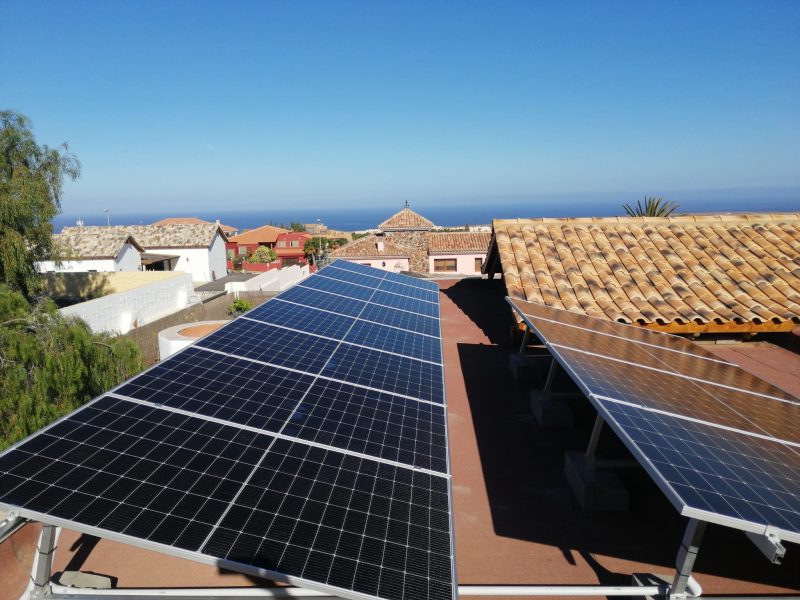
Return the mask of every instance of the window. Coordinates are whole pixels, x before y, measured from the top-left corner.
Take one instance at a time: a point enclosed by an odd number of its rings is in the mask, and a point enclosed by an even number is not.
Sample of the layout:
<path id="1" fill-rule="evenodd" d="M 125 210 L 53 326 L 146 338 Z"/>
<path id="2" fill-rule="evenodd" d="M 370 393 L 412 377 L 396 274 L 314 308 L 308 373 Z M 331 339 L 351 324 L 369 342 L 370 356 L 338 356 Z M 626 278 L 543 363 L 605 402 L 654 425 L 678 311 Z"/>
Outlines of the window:
<path id="1" fill-rule="evenodd" d="M 478 257 L 476 257 L 474 262 L 475 266 L 474 268 L 475 272 L 480 272 L 482 267 L 482 258 Z"/>
<path id="2" fill-rule="evenodd" d="M 451 259 L 434 259 L 434 272 L 455 272 L 457 269 L 457 262 L 455 258 Z"/>
<path id="3" fill-rule="evenodd" d="M 299 247 L 299 241 L 297 240 L 291 240 L 290 242 L 290 246 L 294 248 Z"/>
<path id="4" fill-rule="evenodd" d="M 248 256 L 249 254 L 249 250 L 247 246 L 243 245 L 239 245 L 238 248 L 238 254 L 241 256 Z"/>
<path id="5" fill-rule="evenodd" d="M 285 248 L 286 246 L 286 242 L 283 240 L 277 242 L 277 247 L 280 248 Z"/>
<path id="6" fill-rule="evenodd" d="M 227 260 L 233 260 L 233 259 L 235 256 L 236 255 L 233 249 L 229 248 L 225 250 L 227 251 L 226 252 Z"/>

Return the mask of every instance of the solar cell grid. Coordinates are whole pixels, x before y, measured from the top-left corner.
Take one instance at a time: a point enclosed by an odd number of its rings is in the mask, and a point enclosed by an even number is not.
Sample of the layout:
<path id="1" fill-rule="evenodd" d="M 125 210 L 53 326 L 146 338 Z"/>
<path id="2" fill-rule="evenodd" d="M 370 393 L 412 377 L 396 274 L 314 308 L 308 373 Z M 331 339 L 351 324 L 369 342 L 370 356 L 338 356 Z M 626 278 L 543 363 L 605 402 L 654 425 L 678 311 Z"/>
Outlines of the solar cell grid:
<path id="1" fill-rule="evenodd" d="M 444 392 L 441 366 L 384 353 L 365 348 L 349 346 L 337 349 L 323 370 L 322 375 L 343 381 L 441 404 Z"/>
<path id="2" fill-rule="evenodd" d="M 393 281 L 433 291 L 438 293 L 438 285 L 433 282 L 407 275 L 403 275 L 389 271 L 385 271 L 356 263 L 339 259 L 333 262 L 325 268 L 340 269 L 347 270 L 368 275 L 378 279 L 384 279 L 388 281 Z"/>
<path id="3" fill-rule="evenodd" d="M 592 352 L 642 365 L 673 372 L 754 392 L 794 401 L 793 396 L 734 365 L 714 360 L 698 360 L 697 355 L 691 353 L 694 345 L 687 341 L 682 353 L 659 348 L 653 345 L 645 345 L 614 337 L 599 336 L 586 329 L 567 327 L 548 321 L 539 320 L 535 326 L 551 344 Z"/>
<path id="4" fill-rule="evenodd" d="M 316 308 L 347 316 L 357 316 L 368 306 L 365 302 L 337 295 L 333 293 L 314 290 L 299 286 L 294 286 L 269 302 L 276 302 L 283 301 Z M 256 315 L 266 308 L 266 304 L 253 309 L 248 315 Z"/>
<path id="5" fill-rule="evenodd" d="M 360 318 L 368 321 L 390 325 L 403 329 L 431 336 L 439 337 L 440 327 L 438 318 L 434 318 L 405 311 L 372 304 L 368 304 L 359 315 Z"/>
<path id="6" fill-rule="evenodd" d="M 666 411 L 680 416 L 713 422 L 723 426 L 730 427 L 793 442 L 800 443 L 800 433 L 795 425 L 800 421 L 800 405 L 751 395 L 740 391 L 689 380 L 677 375 L 659 372 L 563 348 L 558 348 L 554 350 L 568 364 L 570 369 L 592 394 L 606 396 L 645 407 Z"/>
<path id="7" fill-rule="evenodd" d="M 366 287 L 372 289 L 376 288 L 383 280 L 371 274 L 364 274 L 351 271 L 332 269 L 322 269 L 317 274 L 319 277 Z"/>
<path id="8" fill-rule="evenodd" d="M 355 387 L 347 384 L 320 379 L 313 386 L 283 431 L 287 435 L 440 472 L 447 473 L 447 450 L 444 411 L 442 407 Z"/>
<path id="9" fill-rule="evenodd" d="M 450 570 L 451 562 L 448 491 L 445 479 L 299 444 L 278 440 L 205 545 L 204 551 L 237 562 L 260 565 L 265 568 L 369 595 L 392 599 L 415 597 L 445 600 L 454 597 Z"/>
<path id="10" fill-rule="evenodd" d="M 402 295 L 403 296 L 416 299 L 434 303 L 438 303 L 438 292 L 436 292 L 422 288 L 412 286 L 402 283 L 385 280 L 381 280 L 377 285 L 377 289 L 384 291 Z"/>
<path id="11" fill-rule="evenodd" d="M 245 318 L 249 318 L 257 321 L 285 327 L 308 333 L 339 339 L 343 338 L 355 322 L 354 318 L 327 313 L 323 310 L 310 307 L 306 307 L 291 303 L 270 301 L 262 305 L 263 309 L 257 312 L 253 311 L 247 314 Z"/>
<path id="12" fill-rule="evenodd" d="M 406 285 L 410 285 L 433 291 L 437 293 L 439 292 L 439 287 L 437 283 L 416 277 L 390 272 L 386 272 L 384 279 L 388 281 L 395 281 Z"/>
<path id="13" fill-rule="evenodd" d="M 433 362 L 441 363 L 441 344 L 437 338 L 422 335 L 398 329 L 391 328 L 364 321 L 356 321 L 344 339 L 347 342 L 355 343 L 409 357 Z"/>
<path id="14" fill-rule="evenodd" d="M 321 276 L 312 276 L 301 281 L 297 286 L 312 289 L 329 292 L 346 297 L 364 301 L 368 301 L 374 293 L 374 289 Z"/>
<path id="15" fill-rule="evenodd" d="M 196 344 L 197 347 L 212 349 L 242 357 L 263 361 L 276 365 L 300 370 L 311 373 L 318 373 L 340 342 L 280 328 L 245 319 L 236 319 L 226 326 L 214 332 Z"/>
<path id="16" fill-rule="evenodd" d="M 114 390 L 121 395 L 268 431 L 279 431 L 314 380 L 311 376 L 190 347 Z"/>
<path id="17" fill-rule="evenodd" d="M 371 303 L 393 308 L 399 309 L 426 316 L 438 318 L 439 314 L 439 310 L 438 305 L 386 292 L 379 291 L 375 291 L 373 295 L 367 299 Z"/>
<path id="18" fill-rule="evenodd" d="M 795 476 L 800 470 L 800 457 L 797 450 L 780 443 L 756 438 L 608 401 L 601 401 L 602 406 L 623 437 L 628 437 L 679 497 L 676 503 L 680 510 L 685 503 L 689 511 L 704 511 L 747 522 L 768 524 L 793 533 L 795 541 L 800 540 L 800 480 Z"/>

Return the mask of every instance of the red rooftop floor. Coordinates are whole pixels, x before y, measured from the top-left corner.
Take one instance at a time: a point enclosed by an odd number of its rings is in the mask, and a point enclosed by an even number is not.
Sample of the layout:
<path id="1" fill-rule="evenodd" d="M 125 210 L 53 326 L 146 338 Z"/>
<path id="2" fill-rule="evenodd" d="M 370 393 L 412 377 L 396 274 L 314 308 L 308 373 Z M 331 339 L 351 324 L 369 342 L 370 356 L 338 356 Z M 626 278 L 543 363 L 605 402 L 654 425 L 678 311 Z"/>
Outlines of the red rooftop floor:
<path id="1" fill-rule="evenodd" d="M 630 511 L 623 514 L 588 514 L 580 511 L 563 474 L 564 451 L 585 449 L 594 416 L 587 399 L 572 402 L 578 420 L 574 431 L 544 431 L 533 423 L 528 406 L 528 387 L 514 381 L 508 368 L 511 322 L 501 280 L 466 279 L 441 281 L 443 340 L 451 449 L 458 577 L 460 584 L 587 584 L 628 585 L 632 572 L 674 574 L 674 561 L 686 523 L 641 469 L 619 471 L 631 495 Z M 64 530 L 54 562 L 55 571 L 80 570 L 113 576 L 118 587 L 263 586 L 266 582 L 199 564 Z M 800 547 L 789 543 L 783 566 L 769 564 L 741 532 L 709 524 L 694 571 L 706 594 L 763 594 L 800 592 Z M 800 356 L 773 345 L 710 346 L 710 350 L 800 397 Z M 38 526 L 29 525 L 0 546 L 1 597 L 16 600 L 27 582 Z M 601 438 L 600 453 L 610 456 L 624 456 L 626 452 L 609 430 Z"/>

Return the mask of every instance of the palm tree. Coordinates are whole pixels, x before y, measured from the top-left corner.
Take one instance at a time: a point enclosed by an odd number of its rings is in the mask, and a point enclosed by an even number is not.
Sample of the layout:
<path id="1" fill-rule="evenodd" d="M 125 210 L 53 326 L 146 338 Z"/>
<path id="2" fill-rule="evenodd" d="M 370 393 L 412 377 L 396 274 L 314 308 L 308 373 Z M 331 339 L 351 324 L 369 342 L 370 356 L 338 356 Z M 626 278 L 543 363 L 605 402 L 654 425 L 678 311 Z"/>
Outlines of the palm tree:
<path id="1" fill-rule="evenodd" d="M 677 203 L 669 201 L 665 201 L 663 197 L 646 197 L 643 205 L 641 201 L 637 201 L 635 209 L 625 203 L 624 208 L 628 216 L 637 217 L 666 217 L 671 215 L 678 207 Z"/>

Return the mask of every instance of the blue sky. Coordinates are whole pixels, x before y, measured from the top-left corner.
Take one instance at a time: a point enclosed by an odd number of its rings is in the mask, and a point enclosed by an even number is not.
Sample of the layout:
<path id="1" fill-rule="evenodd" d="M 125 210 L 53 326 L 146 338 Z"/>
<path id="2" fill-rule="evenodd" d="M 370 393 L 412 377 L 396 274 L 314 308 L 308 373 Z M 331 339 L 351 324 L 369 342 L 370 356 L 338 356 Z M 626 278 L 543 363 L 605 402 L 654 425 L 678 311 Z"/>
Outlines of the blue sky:
<path id="1" fill-rule="evenodd" d="M 0 105 L 31 117 L 39 141 L 53 145 L 67 140 L 83 164 L 83 177 L 67 187 L 63 210 L 68 213 L 111 207 L 112 211 L 238 209 L 272 206 L 397 206 L 400 201 L 452 203 L 476 199 L 498 201 L 529 196 L 632 192 L 634 197 L 725 188 L 800 188 L 800 2 L 501 2 L 487 1 L 431 2 L 334 1 L 250 2 L 40 2 L 4 0 L 0 6 Z"/>

